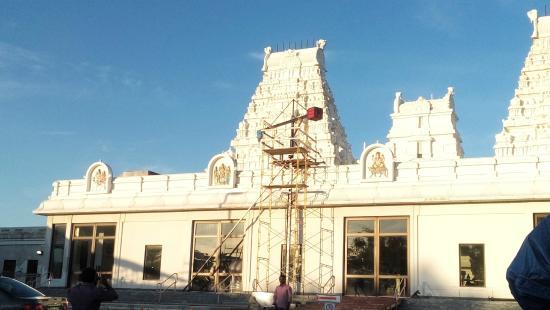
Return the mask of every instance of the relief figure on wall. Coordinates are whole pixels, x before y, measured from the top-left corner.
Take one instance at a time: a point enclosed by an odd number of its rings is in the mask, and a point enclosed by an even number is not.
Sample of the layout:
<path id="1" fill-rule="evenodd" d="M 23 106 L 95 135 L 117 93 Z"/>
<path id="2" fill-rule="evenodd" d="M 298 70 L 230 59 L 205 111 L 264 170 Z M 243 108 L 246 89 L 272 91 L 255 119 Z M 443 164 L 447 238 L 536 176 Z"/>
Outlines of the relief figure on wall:
<path id="1" fill-rule="evenodd" d="M 384 176 L 387 177 L 388 175 L 388 171 L 385 164 L 385 156 L 380 152 L 376 152 L 372 157 L 372 165 L 368 168 L 371 173 L 371 177 L 373 176 L 380 177 Z"/>
<path id="2" fill-rule="evenodd" d="M 231 175 L 231 169 L 229 165 L 226 165 L 222 163 L 220 166 L 216 166 L 213 171 L 213 185 L 228 185 L 230 181 Z"/>
<path id="3" fill-rule="evenodd" d="M 104 189 L 106 185 L 107 180 L 107 176 L 106 171 L 105 171 L 101 169 L 97 169 L 93 175 L 93 176 L 92 180 L 96 189 L 100 189 L 98 188 Z"/>

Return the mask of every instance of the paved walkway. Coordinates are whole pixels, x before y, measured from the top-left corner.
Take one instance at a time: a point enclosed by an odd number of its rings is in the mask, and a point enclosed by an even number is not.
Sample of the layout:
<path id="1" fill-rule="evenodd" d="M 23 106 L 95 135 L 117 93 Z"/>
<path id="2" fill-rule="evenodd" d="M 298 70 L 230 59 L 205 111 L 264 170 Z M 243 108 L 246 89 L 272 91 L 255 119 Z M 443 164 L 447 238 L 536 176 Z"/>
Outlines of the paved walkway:
<path id="1" fill-rule="evenodd" d="M 394 299 L 390 297 L 357 297 L 345 296 L 342 298 L 342 302 L 336 305 L 336 310 L 385 310 L 396 309 L 396 304 Z M 313 303 L 305 305 L 299 309 L 308 310 L 319 310 L 323 309 L 323 304 L 319 303 Z"/>
<path id="2" fill-rule="evenodd" d="M 422 297 L 418 298 L 403 299 L 398 309 L 401 310 L 423 310 L 427 309 L 434 310 L 442 309 L 449 310 L 465 310 L 469 309 L 476 310 L 521 310 L 521 308 L 515 301 L 511 300 L 501 301 L 503 300 L 494 301 L 482 299 L 451 298 L 450 298 L 436 297 Z"/>

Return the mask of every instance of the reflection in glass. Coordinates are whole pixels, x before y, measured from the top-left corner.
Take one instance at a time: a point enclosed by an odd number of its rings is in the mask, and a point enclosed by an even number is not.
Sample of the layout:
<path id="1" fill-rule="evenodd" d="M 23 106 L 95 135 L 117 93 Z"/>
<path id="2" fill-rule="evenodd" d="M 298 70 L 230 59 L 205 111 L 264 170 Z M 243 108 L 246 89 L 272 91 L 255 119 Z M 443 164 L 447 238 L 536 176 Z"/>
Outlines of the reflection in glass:
<path id="1" fill-rule="evenodd" d="M 98 226 L 96 230 L 96 237 L 114 237 L 115 235 L 116 226 L 114 225 L 110 226 Z"/>
<path id="2" fill-rule="evenodd" d="M 145 248 L 145 253 L 143 273 L 143 280 L 156 280 L 160 279 L 161 262 L 162 254 L 162 245 L 146 245 Z"/>
<path id="3" fill-rule="evenodd" d="M 199 270 L 212 254 L 213 254 L 217 247 L 217 237 L 207 237 L 205 238 L 196 238 L 195 241 L 194 257 L 193 266 L 193 271 L 198 272 Z M 209 272 L 210 269 L 213 268 L 216 261 L 216 256 L 213 256 L 208 262 L 201 272 Z"/>
<path id="4" fill-rule="evenodd" d="M 50 256 L 49 272 L 52 278 L 57 279 L 61 278 L 63 266 L 63 258 L 65 246 L 65 238 L 66 224 L 54 224 L 52 230 L 52 242 Z"/>
<path id="5" fill-rule="evenodd" d="M 396 279 L 394 278 L 390 278 L 392 279 L 380 279 L 379 282 L 379 295 L 386 296 L 393 296 L 395 292 L 396 283 Z"/>
<path id="6" fill-rule="evenodd" d="M 387 275 L 407 275 L 407 236 L 381 236 L 379 240 L 380 262 L 380 274 Z"/>
<path id="7" fill-rule="evenodd" d="M 347 254 L 347 274 L 356 275 L 369 275 L 374 273 L 374 237 L 348 237 Z"/>
<path id="8" fill-rule="evenodd" d="M 222 223 L 222 236 L 226 236 L 233 228 L 235 225 L 236 224 L 232 222 L 230 223 Z M 231 236 L 242 236 L 244 233 L 244 227 L 243 223 L 239 223 L 235 228 L 231 234 Z"/>
<path id="9" fill-rule="evenodd" d="M 241 276 L 227 275 L 229 276 L 220 276 L 219 280 L 218 291 L 225 292 L 230 292 L 243 290 L 242 289 L 241 285 L 242 281 Z"/>
<path id="10" fill-rule="evenodd" d="M 198 276 L 193 279 L 191 286 L 191 290 L 206 291 L 213 291 L 214 289 L 215 281 L 214 283 L 214 278 L 210 276 Z"/>
<path id="11" fill-rule="evenodd" d="M 355 233 L 374 233 L 374 221 L 372 220 L 348 220 L 347 224 L 347 232 L 348 234 Z"/>
<path id="12" fill-rule="evenodd" d="M 380 233 L 407 233 L 407 221 L 403 219 L 392 219 L 390 220 L 381 220 L 380 223 Z"/>
<path id="13" fill-rule="evenodd" d="M 95 264 L 97 272 L 111 272 L 113 267 L 114 259 L 114 247 L 115 239 L 100 239 L 96 241 L 95 260 Z"/>
<path id="14" fill-rule="evenodd" d="M 459 244 L 460 266 L 460 286 L 485 287 L 484 261 L 484 244 Z"/>
<path id="15" fill-rule="evenodd" d="M 93 226 L 76 226 L 74 230 L 74 237 L 92 237 L 93 235 Z"/>
<path id="16" fill-rule="evenodd" d="M 196 228 L 195 235 L 198 236 L 217 236 L 217 232 L 218 226 L 216 223 L 198 223 L 196 224 Z"/>
<path id="17" fill-rule="evenodd" d="M 241 278 L 244 232 L 244 223 L 234 224 L 237 222 L 222 221 L 217 222 L 199 222 L 195 224 L 194 246 L 193 259 L 193 272 L 199 275 L 192 283 L 191 289 L 195 290 L 218 291 L 238 291 L 242 290 Z M 225 241 L 224 238 L 231 232 L 229 236 Z"/>
<path id="18" fill-rule="evenodd" d="M 88 267 L 92 267 L 92 256 L 91 247 L 92 243 L 91 240 L 73 240 L 73 248 L 72 263 L 73 269 L 78 271 L 84 268 Z"/>
<path id="19" fill-rule="evenodd" d="M 347 278 L 346 283 L 346 295 L 365 296 L 370 296 L 375 294 L 374 287 L 374 279 L 370 278 Z"/>
<path id="20" fill-rule="evenodd" d="M 220 266 L 220 272 L 225 273 L 242 273 L 242 244 L 243 238 L 228 238 L 222 246 L 220 256 L 221 263 Z"/>

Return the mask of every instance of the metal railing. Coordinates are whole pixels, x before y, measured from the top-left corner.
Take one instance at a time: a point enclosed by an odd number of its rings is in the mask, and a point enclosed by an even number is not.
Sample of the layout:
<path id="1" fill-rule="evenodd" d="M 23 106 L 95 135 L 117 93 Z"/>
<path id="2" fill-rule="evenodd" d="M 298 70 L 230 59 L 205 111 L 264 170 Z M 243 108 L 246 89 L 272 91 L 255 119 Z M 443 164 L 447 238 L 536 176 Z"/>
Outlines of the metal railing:
<path id="1" fill-rule="evenodd" d="M 163 281 L 158 283 L 157 284 L 157 289 L 159 297 L 158 296 L 158 301 L 160 304 L 162 296 L 163 292 L 164 292 L 173 286 L 173 290 L 176 290 L 177 283 L 178 279 L 178 275 L 177 273 L 173 273 Z M 164 285 L 168 282 L 170 283 L 166 286 Z"/>
<path id="2" fill-rule="evenodd" d="M 398 302 L 398 301 L 401 296 L 405 295 L 407 283 L 407 278 L 396 277 L 398 278 L 395 279 L 395 288 L 394 297 L 396 302 Z"/>

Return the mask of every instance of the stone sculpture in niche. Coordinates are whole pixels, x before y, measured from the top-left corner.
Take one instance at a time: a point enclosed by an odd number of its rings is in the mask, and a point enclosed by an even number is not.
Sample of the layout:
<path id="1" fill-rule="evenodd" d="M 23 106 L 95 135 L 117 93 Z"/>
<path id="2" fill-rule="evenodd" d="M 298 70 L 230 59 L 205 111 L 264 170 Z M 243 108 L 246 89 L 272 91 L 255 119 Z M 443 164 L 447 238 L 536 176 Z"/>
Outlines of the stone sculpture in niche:
<path id="1" fill-rule="evenodd" d="M 360 162 L 362 173 L 362 182 L 375 182 L 394 181 L 394 167 L 395 163 L 393 154 L 389 147 L 383 144 L 375 143 L 365 148 L 361 155 Z"/>
<path id="2" fill-rule="evenodd" d="M 369 168 L 370 174 L 371 172 L 371 177 L 383 177 L 381 176 L 387 177 L 388 175 L 388 169 L 386 168 L 384 155 L 380 152 L 376 152 L 376 153 L 372 155 L 372 164 Z"/>
<path id="3" fill-rule="evenodd" d="M 227 166 L 223 163 L 220 165 L 215 166 L 215 167 L 213 171 L 213 185 L 228 185 L 230 181 L 231 175 L 231 167 Z"/>
<path id="4" fill-rule="evenodd" d="M 222 153 L 215 156 L 211 159 L 208 165 L 209 182 L 209 186 L 223 188 L 234 188 L 236 184 L 236 172 L 235 161 L 234 157 L 235 155 L 231 150 L 226 152 Z"/>
<path id="5" fill-rule="evenodd" d="M 103 172 L 101 168 L 99 168 L 94 172 L 92 180 L 95 185 L 100 187 L 105 188 L 106 183 L 107 179 L 106 173 L 104 170 Z"/>

